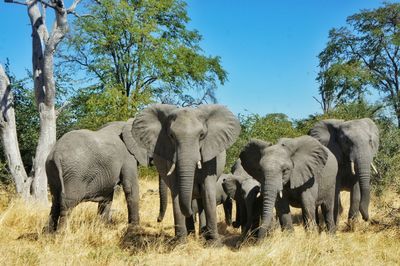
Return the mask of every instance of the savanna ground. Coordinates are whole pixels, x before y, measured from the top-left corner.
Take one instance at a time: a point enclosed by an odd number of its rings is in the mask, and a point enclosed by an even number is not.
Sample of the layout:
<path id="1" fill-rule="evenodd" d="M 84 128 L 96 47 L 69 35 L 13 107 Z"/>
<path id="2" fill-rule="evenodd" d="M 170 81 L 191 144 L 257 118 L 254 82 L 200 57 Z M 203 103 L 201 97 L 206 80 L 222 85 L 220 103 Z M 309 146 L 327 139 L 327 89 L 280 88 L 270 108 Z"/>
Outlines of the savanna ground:
<path id="1" fill-rule="evenodd" d="M 398 194 L 389 191 L 380 197 L 373 196 L 371 211 L 372 223 L 360 221 L 354 232 L 347 231 L 345 221 L 349 198 L 347 192 L 343 196 L 343 202 L 346 210 L 341 217 L 339 230 L 334 237 L 323 233 L 306 233 L 300 223 L 296 223 L 295 232 L 290 234 L 277 230 L 260 244 L 255 245 L 248 243 L 238 250 L 234 248 L 240 230 L 225 226 L 222 206 L 218 207 L 219 221 L 219 231 L 223 238 L 224 247 L 219 248 L 207 247 L 201 239 L 190 237 L 187 244 L 172 245 L 171 240 L 174 234 L 173 226 L 172 207 L 170 201 L 164 221 L 160 223 L 156 222 L 159 207 L 157 190 L 158 184 L 156 179 L 149 177 L 140 180 L 140 209 L 141 227 L 139 235 L 128 228 L 125 200 L 122 192 L 117 193 L 113 206 L 113 222 L 105 225 L 96 215 L 97 205 L 93 203 L 82 203 L 71 214 L 66 232 L 53 235 L 42 234 L 42 229 L 46 222 L 50 206 L 27 205 L 17 198 L 6 188 L 0 188 L 0 265 L 171 265 L 347 265 L 400 265 L 400 199 Z M 294 210 L 295 221 L 300 221 L 299 211 Z"/>

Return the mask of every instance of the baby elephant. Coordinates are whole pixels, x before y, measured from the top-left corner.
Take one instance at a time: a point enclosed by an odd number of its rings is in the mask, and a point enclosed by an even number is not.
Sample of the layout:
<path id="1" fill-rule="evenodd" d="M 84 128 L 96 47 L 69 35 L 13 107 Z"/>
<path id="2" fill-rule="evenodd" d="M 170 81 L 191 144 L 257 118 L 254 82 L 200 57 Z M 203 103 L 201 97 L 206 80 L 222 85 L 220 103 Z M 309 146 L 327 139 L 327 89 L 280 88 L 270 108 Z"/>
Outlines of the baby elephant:
<path id="1" fill-rule="evenodd" d="M 109 123 L 97 131 L 83 130 L 75 130 L 67 133 L 57 141 L 46 161 L 46 171 L 52 199 L 52 204 L 47 231 L 52 232 L 64 226 L 67 212 L 82 201 L 90 201 L 99 202 L 98 211 L 104 219 L 109 219 L 111 203 L 113 198 L 114 188 L 117 184 L 122 184 L 128 207 L 128 222 L 136 226 L 139 222 L 139 192 L 137 164 L 147 165 L 147 154 L 145 150 L 140 148 L 132 137 L 132 121 L 126 122 L 115 122 Z"/>
<path id="2" fill-rule="evenodd" d="M 224 190 L 222 184 L 224 179 L 230 175 L 223 174 L 217 179 L 216 186 L 216 205 L 223 205 L 225 217 L 225 221 L 227 225 L 232 225 L 232 199 Z M 198 213 L 199 219 L 199 229 L 200 233 L 204 232 L 206 224 L 206 219 L 201 199 L 192 199 L 192 209 L 193 213 L 192 217 L 186 218 L 186 225 L 188 229 L 189 233 L 194 233 L 194 222 L 196 222 L 196 216 Z M 163 220 L 166 211 L 167 205 L 167 187 L 164 181 L 160 177 L 159 181 L 160 205 L 160 209 L 157 221 L 160 222 Z"/>
<path id="3" fill-rule="evenodd" d="M 260 183 L 253 178 L 248 176 L 234 175 L 231 174 L 226 176 L 223 181 L 222 185 L 224 189 L 228 196 L 233 198 L 236 202 L 237 209 L 236 207 L 237 214 L 236 225 L 241 225 L 242 233 L 239 241 L 237 245 L 240 245 L 247 236 L 255 231 L 259 226 L 261 211 L 262 199 L 260 195 Z"/>

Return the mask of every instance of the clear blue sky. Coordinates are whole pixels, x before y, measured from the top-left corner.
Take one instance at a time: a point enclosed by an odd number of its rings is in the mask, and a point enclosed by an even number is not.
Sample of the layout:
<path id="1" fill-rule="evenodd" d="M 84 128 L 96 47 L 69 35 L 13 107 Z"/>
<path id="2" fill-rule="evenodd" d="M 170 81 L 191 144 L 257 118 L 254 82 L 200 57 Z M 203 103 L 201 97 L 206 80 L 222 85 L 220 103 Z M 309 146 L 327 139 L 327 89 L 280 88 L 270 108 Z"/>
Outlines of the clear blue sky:
<path id="1" fill-rule="evenodd" d="M 191 18 L 190 27 L 199 30 L 203 37 L 202 47 L 207 55 L 221 55 L 223 67 L 229 72 L 228 82 L 218 88 L 217 95 L 219 103 L 226 105 L 235 113 L 257 113 L 261 115 L 275 112 L 284 113 L 293 119 L 302 118 L 321 111 L 319 105 L 312 97 L 318 95 L 318 85 L 315 80 L 318 70 L 318 53 L 324 48 L 327 41 L 328 33 L 331 28 L 345 25 L 346 18 L 362 9 L 371 9 L 382 5 L 382 1 L 370 0 L 307 0 L 277 1 L 195 0 L 188 0 L 188 13 Z M 0 0 L 0 62 L 4 63 L 6 56 L 10 59 L 12 70 L 16 75 L 22 77 L 27 69 L 31 67 L 30 25 L 25 6 L 6 4 Z M 67 5 L 71 1 L 66 0 Z"/>

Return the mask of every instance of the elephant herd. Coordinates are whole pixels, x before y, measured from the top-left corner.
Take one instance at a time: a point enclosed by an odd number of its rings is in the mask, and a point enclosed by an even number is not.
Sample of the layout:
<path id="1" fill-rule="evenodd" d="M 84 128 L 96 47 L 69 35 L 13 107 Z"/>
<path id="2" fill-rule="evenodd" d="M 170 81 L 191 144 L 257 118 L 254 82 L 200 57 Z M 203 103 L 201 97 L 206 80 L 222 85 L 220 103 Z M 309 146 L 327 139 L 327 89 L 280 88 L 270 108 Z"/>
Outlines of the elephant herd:
<path id="1" fill-rule="evenodd" d="M 318 212 L 320 206 L 329 233 L 336 232 L 340 202 L 340 190 L 350 191 L 350 209 L 347 217 L 352 222 L 360 211 L 364 221 L 369 219 L 368 209 L 370 198 L 370 170 L 379 145 L 379 132 L 373 121 L 367 118 L 348 121 L 330 119 L 317 122 L 307 135 L 295 138 L 281 138 L 275 144 L 255 139 L 250 140 L 242 150 L 230 174 L 223 174 L 226 161 L 226 151 L 239 137 L 241 126 L 236 116 L 222 105 L 201 105 L 196 108 L 179 108 L 173 105 L 155 104 L 144 109 L 133 119 L 123 122 L 111 122 L 96 131 L 77 130 L 67 133 L 57 141 L 46 161 L 46 169 L 52 200 L 52 205 L 47 230 L 53 232 L 65 226 L 66 218 L 70 210 L 82 201 L 98 201 L 98 211 L 103 219 L 109 220 L 115 185 L 121 184 L 125 195 L 128 209 L 128 224 L 139 225 L 139 197 L 138 164 L 148 166 L 151 159 L 159 174 L 160 210 L 158 221 L 163 219 L 167 203 L 168 187 L 171 192 L 175 233 L 175 239 L 181 241 L 195 231 L 194 223 L 198 213 L 201 236 L 213 243 L 219 241 L 216 206 L 223 203 L 226 223 L 241 228 L 242 232 L 238 242 L 238 246 L 251 234 L 262 240 L 271 229 L 275 211 L 282 229 L 291 230 L 293 226 L 289 206 L 301 208 L 304 225 L 308 229 L 319 223 Z M 236 220 L 232 223 L 232 200 L 236 201 Z"/>

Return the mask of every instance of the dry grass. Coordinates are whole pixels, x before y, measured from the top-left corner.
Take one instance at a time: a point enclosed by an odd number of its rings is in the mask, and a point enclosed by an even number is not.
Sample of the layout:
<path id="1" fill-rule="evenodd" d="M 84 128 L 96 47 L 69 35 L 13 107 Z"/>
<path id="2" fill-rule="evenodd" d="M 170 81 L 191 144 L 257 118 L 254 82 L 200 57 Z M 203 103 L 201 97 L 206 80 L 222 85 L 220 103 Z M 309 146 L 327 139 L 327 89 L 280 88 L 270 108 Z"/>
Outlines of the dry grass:
<path id="1" fill-rule="evenodd" d="M 278 230 L 261 244 L 255 245 L 248 244 L 238 250 L 233 247 L 239 234 L 238 230 L 224 226 L 222 208 L 218 208 L 220 221 L 219 228 L 223 238 L 224 246 L 220 248 L 205 247 L 202 239 L 190 238 L 187 244 L 176 246 L 172 245 L 173 229 L 172 207 L 169 206 L 164 222 L 159 225 L 156 221 L 158 210 L 158 193 L 150 191 L 157 189 L 157 182 L 150 179 L 141 181 L 141 199 L 140 206 L 141 228 L 139 232 L 126 227 L 127 216 L 123 194 L 119 192 L 113 205 L 113 224 L 103 224 L 96 215 L 97 205 L 92 203 L 81 204 L 72 212 L 66 232 L 53 235 L 46 235 L 41 232 L 46 221 L 49 210 L 49 206 L 27 205 L 16 199 L 11 199 L 2 188 L 0 194 L 0 265 L 163 265 L 322 265 L 400 265 L 400 202 L 399 195 L 394 193 L 386 193 L 385 197 L 373 199 L 372 212 L 373 223 L 358 222 L 356 232 L 346 232 L 345 217 L 341 218 L 340 228 L 336 236 L 314 233 L 306 233 L 300 225 L 296 225 L 295 232 L 291 234 L 283 233 Z M 349 202 L 345 194 L 343 203 Z"/>

